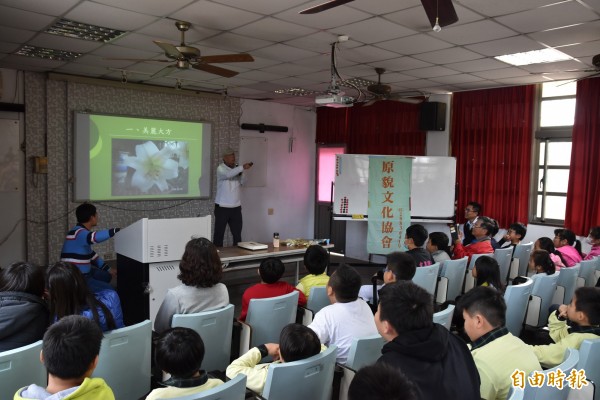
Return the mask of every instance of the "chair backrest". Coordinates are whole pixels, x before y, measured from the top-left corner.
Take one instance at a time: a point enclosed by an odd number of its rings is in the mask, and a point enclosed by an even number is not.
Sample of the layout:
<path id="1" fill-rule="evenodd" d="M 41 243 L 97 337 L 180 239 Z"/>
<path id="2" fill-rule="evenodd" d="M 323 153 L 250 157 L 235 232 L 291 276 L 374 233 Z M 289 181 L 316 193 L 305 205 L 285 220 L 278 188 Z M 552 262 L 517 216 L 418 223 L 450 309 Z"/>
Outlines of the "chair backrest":
<path id="1" fill-rule="evenodd" d="M 513 259 L 519 261 L 518 266 L 518 276 L 527 276 L 527 272 L 530 255 L 533 248 L 533 243 L 529 242 L 524 244 L 523 243 L 516 245 L 514 251 L 513 255 Z"/>
<path id="2" fill-rule="evenodd" d="M 592 259 L 593 260 L 584 260 L 579 263 L 580 268 L 579 271 L 579 276 L 582 280 L 581 283 L 583 284 L 578 284 L 578 286 L 594 287 L 596 283 L 595 279 L 596 264 L 596 260 Z"/>
<path id="3" fill-rule="evenodd" d="M 381 350 L 385 341 L 379 334 L 361 338 L 354 338 L 350 347 L 348 356 L 345 366 L 357 371 L 364 366 L 374 364 L 381 355 Z"/>
<path id="4" fill-rule="evenodd" d="M 524 390 L 520 388 L 511 387 L 509 390 L 507 400 L 523 400 L 524 398 Z"/>
<path id="5" fill-rule="evenodd" d="M 532 277 L 533 285 L 531 296 L 528 306 L 526 324 L 535 327 L 545 326 L 547 323 L 549 312 L 549 308 L 552 303 L 553 296 L 556 291 L 557 283 L 559 276 L 559 272 L 555 272 L 553 275 L 541 274 L 537 274 Z"/>
<path id="6" fill-rule="evenodd" d="M 512 259 L 513 247 L 509 247 L 503 248 L 496 249 L 494 253 L 494 257 L 499 265 L 501 282 L 506 286 L 507 284 L 508 276 L 510 268 L 511 261 Z"/>
<path id="7" fill-rule="evenodd" d="M 185 327 L 195 330 L 201 337 L 203 341 L 205 349 L 205 354 L 202 364 L 202 368 L 207 371 L 211 371 L 215 370 L 224 371 L 230 363 L 231 344 L 234 310 L 234 306 L 231 304 L 221 309 L 190 314 L 177 314 L 173 316 L 171 327 Z"/>
<path id="8" fill-rule="evenodd" d="M 331 303 L 327 295 L 326 286 L 315 286 L 311 288 L 310 293 L 307 304 L 307 308 L 311 310 L 315 314 L 323 308 L 331 304 Z"/>
<path id="9" fill-rule="evenodd" d="M 288 324 L 295 322 L 296 318 L 299 292 L 295 290 L 285 295 L 270 298 L 258 299 L 251 299 L 249 305 L 246 319 L 246 323 L 252 327 L 252 333 L 250 343 L 250 348 L 266 343 L 278 343 L 281 330 Z"/>
<path id="10" fill-rule="evenodd" d="M 525 283 L 518 285 L 509 285 L 506 289 L 504 297 L 507 306 L 506 313 L 506 326 L 513 335 L 518 337 L 520 335 L 524 321 L 527 307 L 533 286 L 533 282 L 530 278 Z"/>
<path id="11" fill-rule="evenodd" d="M 150 390 L 151 364 L 151 349 L 152 327 L 151 321 L 146 320 L 137 324 L 104 333 L 99 358 L 98 364 L 92 376 L 103 378 L 112 389 L 116 399 L 137 399 L 147 394 Z"/>
<path id="12" fill-rule="evenodd" d="M 438 297 L 438 302 L 442 303 L 448 300 L 454 301 L 461 293 L 468 261 L 468 257 L 463 257 L 462 259 L 454 260 L 448 260 L 443 262 L 441 268 L 442 271 L 440 280 L 447 279 L 446 295 L 442 298 Z"/>
<path id="13" fill-rule="evenodd" d="M 337 350 L 336 346 L 333 345 L 324 351 L 312 357 L 302 360 L 286 363 L 273 364 L 269 367 L 267 377 L 262 396 L 266 399 L 277 400 L 277 399 L 296 400 L 329 400 L 331 397 L 333 378 Z"/>
<path id="14" fill-rule="evenodd" d="M 463 293 L 466 293 L 474 287 L 476 282 L 474 277 L 472 275 L 472 271 L 475 265 L 476 260 L 480 257 L 485 256 L 493 257 L 493 254 L 473 254 L 470 259 L 467 270 L 466 270 L 464 278 Z"/>
<path id="15" fill-rule="evenodd" d="M 170 400 L 244 400 L 245 398 L 247 376 L 243 374 L 238 374 L 236 377 L 218 386 L 208 390 L 195 394 L 172 398 L 174 397 L 167 398 Z M 168 400 L 166 399 L 157 399 L 160 400 Z"/>
<path id="16" fill-rule="evenodd" d="M 581 369 L 585 370 L 586 376 L 586 380 L 594 382 L 595 388 L 594 400 L 600 400 L 600 339 L 586 339 L 581 344 L 579 350 L 579 362 L 577 365 L 577 369 Z"/>
<path id="17" fill-rule="evenodd" d="M 432 295 L 434 296 L 438 278 L 438 272 L 440 267 L 440 263 L 436 263 L 429 266 L 417 267 L 414 277 L 412 279 L 413 283 L 425 289 Z"/>
<path id="18" fill-rule="evenodd" d="M 579 273 L 579 265 L 567 268 L 564 267 L 559 270 L 559 276 L 557 282 L 557 286 L 556 290 L 555 295 L 552 301 L 553 304 L 569 304 L 576 288 L 577 280 Z"/>
<path id="19" fill-rule="evenodd" d="M 572 370 L 577 366 L 579 359 L 579 350 L 569 348 L 566 351 L 564 361 L 554 368 L 542 371 L 536 371 L 536 373 L 543 373 L 545 376 L 544 383 L 541 387 L 526 385 L 524 389 L 524 399 L 531 400 L 565 400 L 569 397 L 570 388 L 568 384 L 563 385 L 562 390 L 552 385 L 548 384 L 549 380 L 549 376 L 555 375 L 560 368 L 565 377 L 569 376 Z"/>
<path id="20" fill-rule="evenodd" d="M 40 352 L 42 348 L 42 339 L 34 343 L 14 349 L 5 351 L 0 353 L 0 399 L 12 399 L 18 390 L 33 383 L 46 388 L 47 380 L 47 376 L 45 367 L 40 361 Z"/>
<path id="21" fill-rule="evenodd" d="M 450 304 L 446 309 L 433 314 L 433 322 L 439 324 L 443 326 L 448 330 L 450 330 L 453 314 L 455 310 L 455 306 Z"/>

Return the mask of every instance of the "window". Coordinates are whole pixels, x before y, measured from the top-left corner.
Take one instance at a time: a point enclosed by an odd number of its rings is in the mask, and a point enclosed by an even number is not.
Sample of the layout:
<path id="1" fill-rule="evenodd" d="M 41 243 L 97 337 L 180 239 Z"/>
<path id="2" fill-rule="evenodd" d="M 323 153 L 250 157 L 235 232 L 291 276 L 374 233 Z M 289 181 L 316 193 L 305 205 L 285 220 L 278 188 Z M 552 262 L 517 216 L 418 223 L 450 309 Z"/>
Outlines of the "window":
<path id="1" fill-rule="evenodd" d="M 336 154 L 345 154 L 345 147 L 318 147 L 318 158 L 317 185 L 318 189 L 317 198 L 317 202 L 329 202 L 332 200 L 331 191 L 331 183 L 334 182 L 335 172 Z"/>
<path id="2" fill-rule="evenodd" d="M 564 221 L 566 209 L 566 197 L 568 185 L 571 154 L 571 138 L 575 109 L 576 82 L 549 82 L 542 84 L 541 97 L 539 107 L 539 128 L 536 132 L 536 160 L 534 200 L 535 210 L 533 221 L 554 224 L 560 224 Z"/>

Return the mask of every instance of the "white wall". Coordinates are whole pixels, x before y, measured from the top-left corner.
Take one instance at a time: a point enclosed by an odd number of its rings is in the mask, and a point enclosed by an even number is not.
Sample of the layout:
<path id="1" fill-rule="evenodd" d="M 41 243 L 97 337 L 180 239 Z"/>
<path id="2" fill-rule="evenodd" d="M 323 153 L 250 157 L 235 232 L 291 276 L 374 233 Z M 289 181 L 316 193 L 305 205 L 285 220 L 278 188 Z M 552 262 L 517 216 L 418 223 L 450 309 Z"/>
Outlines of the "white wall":
<path id="1" fill-rule="evenodd" d="M 288 133 L 274 132 L 260 133 L 256 131 L 240 130 L 240 136 L 265 136 L 268 141 L 268 151 L 264 156 L 268 161 L 266 187 L 247 187 L 242 190 L 242 207 L 244 222 L 242 239 L 270 243 L 274 232 L 280 232 L 280 239 L 297 238 L 312 238 L 314 234 L 315 177 L 316 151 L 315 139 L 316 125 L 316 114 L 313 109 L 261 101 L 243 100 L 240 124 L 244 123 L 286 126 L 290 129 Z M 273 215 L 268 215 L 268 208 L 273 209 Z M 294 140 L 290 152 L 290 139 Z"/>

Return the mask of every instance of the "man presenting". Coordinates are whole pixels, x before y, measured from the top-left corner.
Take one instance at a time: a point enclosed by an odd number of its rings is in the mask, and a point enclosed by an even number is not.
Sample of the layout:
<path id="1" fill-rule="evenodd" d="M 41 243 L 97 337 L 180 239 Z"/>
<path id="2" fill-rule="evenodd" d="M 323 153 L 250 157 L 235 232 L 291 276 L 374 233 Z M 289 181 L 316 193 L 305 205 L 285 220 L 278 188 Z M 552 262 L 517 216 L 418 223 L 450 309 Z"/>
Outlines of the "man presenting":
<path id="1" fill-rule="evenodd" d="M 235 162 L 235 153 L 233 149 L 227 148 L 222 154 L 223 158 L 223 162 L 217 169 L 217 190 L 215 200 L 215 226 L 213 240 L 214 245 L 218 247 L 222 247 L 226 227 L 228 224 L 233 237 L 234 246 L 241 241 L 242 219 L 240 193 L 240 187 L 244 182 L 244 176 L 243 171 L 252 167 L 253 163 L 246 163 L 241 166 L 237 166 Z"/>

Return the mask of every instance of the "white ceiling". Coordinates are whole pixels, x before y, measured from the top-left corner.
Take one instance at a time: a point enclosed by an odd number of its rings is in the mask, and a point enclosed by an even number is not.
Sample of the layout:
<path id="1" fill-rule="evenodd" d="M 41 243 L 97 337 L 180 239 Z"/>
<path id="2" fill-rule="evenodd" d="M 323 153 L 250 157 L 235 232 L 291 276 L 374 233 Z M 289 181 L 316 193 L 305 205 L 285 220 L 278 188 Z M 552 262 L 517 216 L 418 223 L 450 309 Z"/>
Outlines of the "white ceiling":
<path id="1" fill-rule="evenodd" d="M 315 15 L 301 15 L 297 12 L 322 1 L 286 0 L 0 0 L 0 67 L 23 70 L 48 71 L 120 80 L 124 68 L 130 82 L 144 81 L 151 84 L 174 86 L 177 78 L 182 79 L 183 87 L 216 91 L 226 89 L 229 95 L 246 98 L 265 99 L 291 104 L 313 105 L 313 98 L 274 94 L 272 90 L 296 87 L 313 90 L 326 90 L 330 79 L 330 45 L 340 35 L 348 35 L 350 40 L 340 44 L 337 51 L 338 71 L 344 79 L 356 77 L 377 80 L 373 67 L 384 67 L 387 71 L 381 79 L 396 91 L 418 90 L 429 93 L 443 93 L 583 77 L 592 73 L 562 71 L 576 69 L 592 69 L 592 56 L 600 53 L 600 0 L 453 0 L 460 21 L 437 32 L 433 32 L 419 0 L 358 0 Z M 226 78 L 195 70 L 177 71 L 166 77 L 149 80 L 150 75 L 164 67 L 164 63 L 105 60 L 109 57 L 165 59 L 163 52 L 151 41 L 157 39 L 178 44 L 179 34 L 174 24 L 175 19 L 189 21 L 194 25 L 186 34 L 186 43 L 200 49 L 203 55 L 249 52 L 256 62 L 223 64 L 219 65 L 240 72 L 236 77 Z M 60 37 L 42 32 L 60 18 L 68 19 L 127 31 L 125 35 L 107 44 Z M 554 47 L 575 58 L 571 61 L 515 67 L 496 60 L 493 56 L 546 48 Z M 71 63 L 13 55 L 23 44 L 84 53 Z"/>

